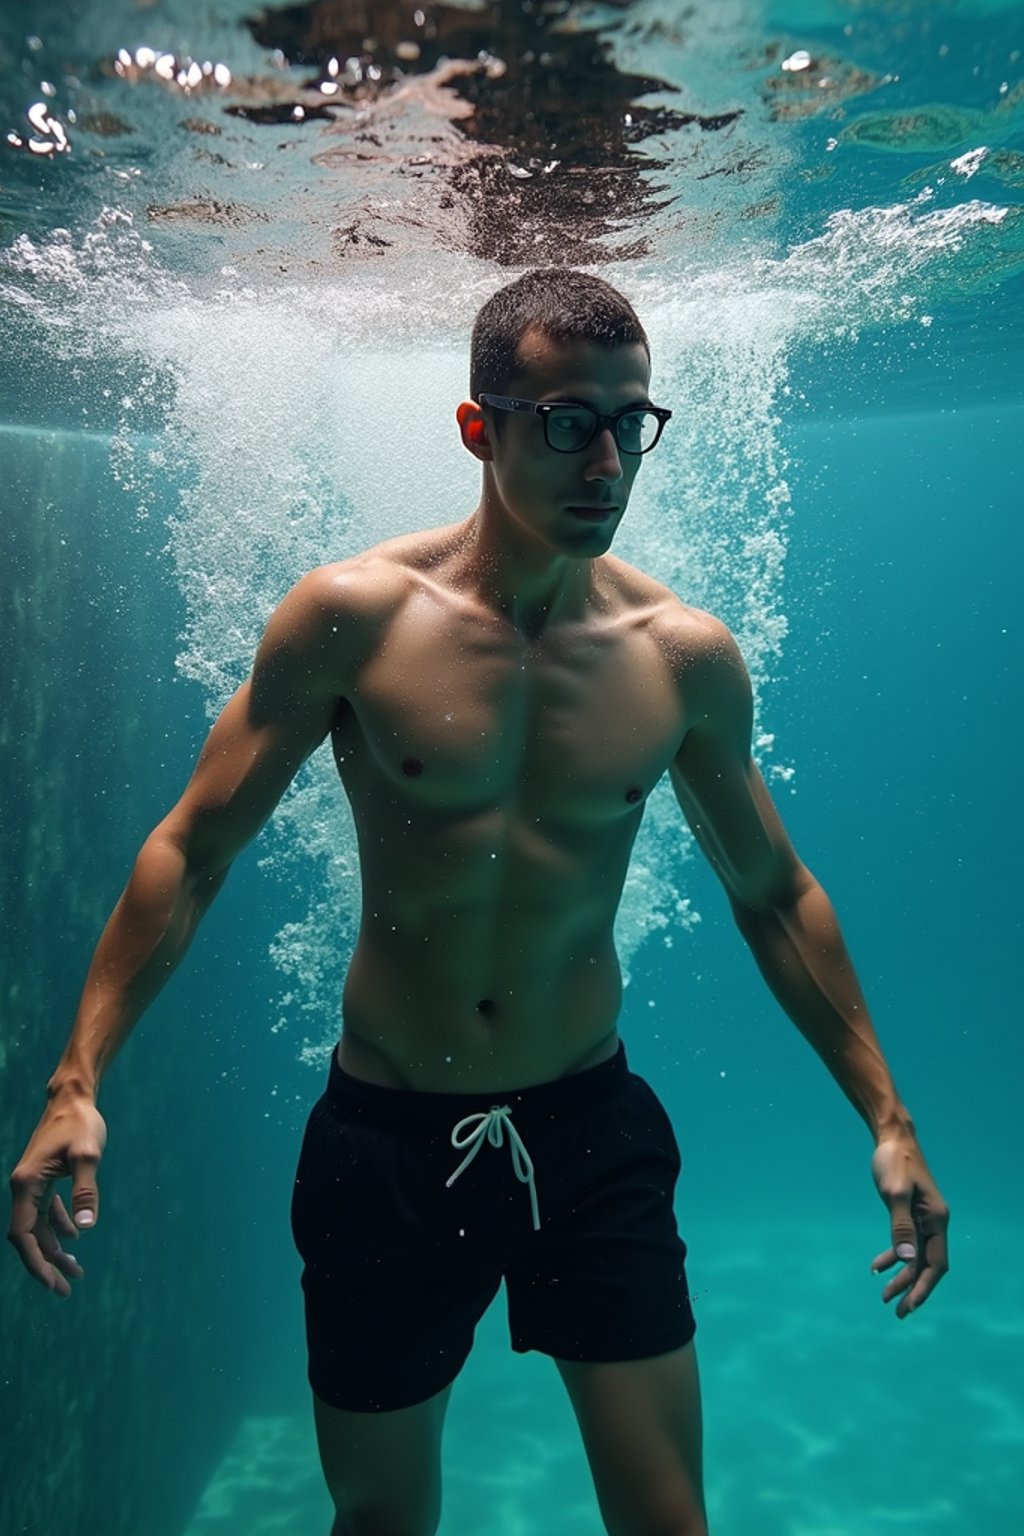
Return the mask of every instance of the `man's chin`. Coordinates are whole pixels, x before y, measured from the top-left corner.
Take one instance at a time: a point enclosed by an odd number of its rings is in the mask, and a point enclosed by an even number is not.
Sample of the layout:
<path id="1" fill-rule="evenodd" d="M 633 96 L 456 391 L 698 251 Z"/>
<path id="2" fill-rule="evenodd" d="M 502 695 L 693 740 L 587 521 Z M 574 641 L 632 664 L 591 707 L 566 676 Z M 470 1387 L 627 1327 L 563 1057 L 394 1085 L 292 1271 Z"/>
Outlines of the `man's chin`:
<path id="1" fill-rule="evenodd" d="M 609 549 L 613 541 L 622 515 L 617 511 L 600 521 L 575 518 L 570 514 L 570 526 L 565 528 L 564 541 L 568 551 L 583 557 L 593 557 L 604 553 Z"/>

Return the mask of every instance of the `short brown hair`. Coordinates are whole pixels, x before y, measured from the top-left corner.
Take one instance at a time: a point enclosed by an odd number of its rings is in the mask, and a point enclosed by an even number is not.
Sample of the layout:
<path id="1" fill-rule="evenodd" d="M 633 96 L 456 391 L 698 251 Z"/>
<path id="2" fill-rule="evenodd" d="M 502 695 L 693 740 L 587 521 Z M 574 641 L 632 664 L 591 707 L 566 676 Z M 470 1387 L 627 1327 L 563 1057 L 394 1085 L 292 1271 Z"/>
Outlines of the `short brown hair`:
<path id="1" fill-rule="evenodd" d="M 502 393 L 522 365 L 517 349 L 524 335 L 534 327 L 555 341 L 586 340 L 609 349 L 622 344 L 641 343 L 650 357 L 650 347 L 646 333 L 629 301 L 605 280 L 571 268 L 555 267 L 532 270 L 494 293 L 480 309 L 473 327 L 470 360 L 470 393 L 477 401 L 481 392 Z"/>

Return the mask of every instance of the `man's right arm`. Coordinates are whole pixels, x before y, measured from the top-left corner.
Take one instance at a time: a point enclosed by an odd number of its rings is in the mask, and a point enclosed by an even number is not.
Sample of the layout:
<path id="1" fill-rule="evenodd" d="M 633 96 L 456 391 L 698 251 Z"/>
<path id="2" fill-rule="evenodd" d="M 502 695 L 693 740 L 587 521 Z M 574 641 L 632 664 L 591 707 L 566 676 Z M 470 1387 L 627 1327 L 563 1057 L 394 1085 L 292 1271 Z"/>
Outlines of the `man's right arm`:
<path id="1" fill-rule="evenodd" d="M 48 1085 L 48 1106 L 11 1180 L 14 1204 L 9 1236 L 30 1273 L 49 1289 L 69 1295 L 66 1275 L 77 1279 L 75 1259 L 62 1253 L 51 1226 L 66 1236 L 78 1235 L 58 1196 L 49 1199 L 53 1181 L 70 1173 L 74 1181 L 71 1207 L 80 1226 L 93 1224 L 98 1206 L 94 1172 L 105 1142 L 105 1127 L 95 1105 L 100 1081 L 134 1025 L 182 959 L 201 920 L 226 878 L 234 859 L 261 829 L 305 759 L 327 736 L 344 693 L 352 655 L 350 626 L 342 620 L 350 577 L 327 566 L 300 580 L 271 617 L 257 652 L 252 675 L 228 702 L 204 745 L 194 773 L 179 802 L 145 840 L 128 883 L 105 928 L 91 962 L 71 1036 Z"/>

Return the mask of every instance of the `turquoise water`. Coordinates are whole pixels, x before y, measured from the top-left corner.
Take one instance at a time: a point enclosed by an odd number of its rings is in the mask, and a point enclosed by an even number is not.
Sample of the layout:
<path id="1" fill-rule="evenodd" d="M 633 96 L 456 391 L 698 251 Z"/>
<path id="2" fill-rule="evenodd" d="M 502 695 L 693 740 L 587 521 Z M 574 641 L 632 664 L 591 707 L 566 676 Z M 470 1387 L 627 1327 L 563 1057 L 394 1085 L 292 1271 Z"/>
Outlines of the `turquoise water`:
<path id="1" fill-rule="evenodd" d="M 1015 5 L 730 4 L 693 14 L 662 4 L 582 12 L 608 39 L 618 69 L 681 87 L 642 98 L 683 115 L 741 116 L 724 128 L 662 123 L 636 150 L 661 169 L 616 160 L 622 217 L 609 229 L 570 201 L 565 221 L 621 257 L 600 267 L 631 294 L 653 337 L 657 396 L 677 411 L 663 454 L 643 470 L 620 548 L 737 629 L 759 688 L 759 758 L 796 845 L 835 901 L 895 1074 L 953 1215 L 951 1273 L 924 1310 L 901 1324 L 882 1305 L 869 1262 L 888 1242 L 862 1125 L 768 995 L 666 799 L 652 804 L 619 927 L 630 976 L 621 1028 L 631 1059 L 669 1106 L 684 1158 L 676 1211 L 690 1254 L 704 1392 L 708 1509 L 715 1536 L 1018 1533 L 1024 1516 L 1020 1168 L 1016 766 L 1019 742 L 1022 369 L 1022 23 Z M 0 12 L 1 128 L 28 142 L 27 107 L 47 101 L 72 143 L 69 155 L 8 146 L 0 162 L 0 413 L 3 707 L 0 1147 L 11 1167 L 32 1129 L 96 938 L 144 835 L 181 790 L 211 715 L 246 667 L 265 614 L 300 571 L 406 527 L 428 526 L 469 510 L 477 483 L 452 431 L 473 312 L 511 272 L 485 243 L 487 221 L 555 239 L 560 205 L 507 200 L 525 178 L 490 183 L 440 212 L 441 181 L 408 175 L 424 108 L 371 104 L 379 158 L 357 163 L 331 121 L 258 124 L 225 108 L 297 99 L 317 70 L 268 60 L 235 6 L 83 4 Z M 316 762 L 232 878 L 189 957 L 103 1084 L 102 1221 L 78 1248 L 88 1276 L 65 1306 L 29 1286 L 11 1253 L 0 1269 L 0 1528 L 5 1536 L 234 1536 L 328 1531 L 305 1379 L 298 1273 L 286 1216 L 301 1127 L 321 1081 L 355 909 L 352 842 L 327 763 Z M 571 1411 L 548 1361 L 511 1355 L 500 1296 L 454 1393 L 446 1431 L 444 1536 L 598 1535 L 600 1519 Z M 117 76 L 109 61 L 143 45 L 231 65 L 233 90 L 221 96 Z M 402 423 L 397 443 L 372 432 L 383 402 Z M 653 211 L 636 190 L 651 183 L 676 200 Z"/>

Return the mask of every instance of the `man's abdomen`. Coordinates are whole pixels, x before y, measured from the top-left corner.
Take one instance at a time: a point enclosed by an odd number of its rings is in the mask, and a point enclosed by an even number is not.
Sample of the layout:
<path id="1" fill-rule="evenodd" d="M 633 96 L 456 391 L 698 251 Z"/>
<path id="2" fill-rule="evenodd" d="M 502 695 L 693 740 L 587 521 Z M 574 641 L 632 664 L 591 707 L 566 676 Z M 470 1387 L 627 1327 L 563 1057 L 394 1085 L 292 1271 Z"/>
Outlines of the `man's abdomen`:
<path id="1" fill-rule="evenodd" d="M 499 1090 L 531 1086 L 594 1065 L 615 1053 L 622 980 L 610 930 L 556 934 L 526 932 L 523 925 L 509 919 L 505 932 L 492 933 L 493 925 L 465 913 L 463 922 L 455 920 L 421 933 L 382 932 L 376 923 L 364 921 L 345 984 L 340 1064 L 351 1074 L 382 1085 L 436 1091 Z"/>

